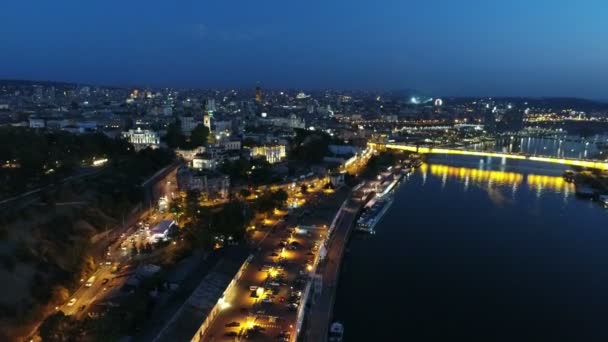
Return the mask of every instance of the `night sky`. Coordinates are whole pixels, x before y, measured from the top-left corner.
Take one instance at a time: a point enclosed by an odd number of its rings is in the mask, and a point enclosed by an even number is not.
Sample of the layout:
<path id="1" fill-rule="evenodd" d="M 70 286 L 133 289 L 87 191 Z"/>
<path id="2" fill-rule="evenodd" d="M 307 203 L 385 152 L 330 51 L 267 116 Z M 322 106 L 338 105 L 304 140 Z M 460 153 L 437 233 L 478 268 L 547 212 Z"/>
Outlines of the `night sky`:
<path id="1" fill-rule="evenodd" d="M 257 82 L 266 88 L 418 89 L 431 95 L 578 96 L 591 98 L 608 99 L 608 2 L 604 0 L 416 0 L 323 0 L 242 0 L 167 0 L 161 1 L 95 0 L 1 0 L 0 5 L 0 78 L 72 81 L 114 85 L 131 85 L 197 87 L 254 87 Z"/>

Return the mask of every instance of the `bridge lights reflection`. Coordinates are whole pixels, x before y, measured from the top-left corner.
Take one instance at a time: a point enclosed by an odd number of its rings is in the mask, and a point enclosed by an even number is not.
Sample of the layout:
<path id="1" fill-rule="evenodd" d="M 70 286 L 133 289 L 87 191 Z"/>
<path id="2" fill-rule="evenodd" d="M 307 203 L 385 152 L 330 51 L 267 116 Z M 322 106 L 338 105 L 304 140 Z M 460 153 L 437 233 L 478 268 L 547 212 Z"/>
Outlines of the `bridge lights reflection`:
<path id="1" fill-rule="evenodd" d="M 574 185 L 565 181 L 562 176 L 554 176 L 530 174 L 525 175 L 521 173 L 492 170 L 485 170 L 436 164 L 428 165 L 424 163 L 421 167 L 421 172 L 425 175 L 427 170 L 434 176 L 441 177 L 442 185 L 445 183 L 447 178 L 455 178 L 463 181 L 466 190 L 470 183 L 486 183 L 490 185 L 496 184 L 499 185 L 511 185 L 514 191 L 519 187 L 517 186 L 525 181 L 528 186 L 539 191 L 547 189 L 557 192 L 573 193 Z"/>

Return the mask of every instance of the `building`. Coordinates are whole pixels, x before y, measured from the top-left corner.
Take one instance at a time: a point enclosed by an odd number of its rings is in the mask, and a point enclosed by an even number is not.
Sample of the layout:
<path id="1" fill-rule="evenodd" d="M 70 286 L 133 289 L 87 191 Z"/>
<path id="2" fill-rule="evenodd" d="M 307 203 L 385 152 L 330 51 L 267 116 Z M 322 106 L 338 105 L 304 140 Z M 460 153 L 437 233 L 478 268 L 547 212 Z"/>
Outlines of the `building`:
<path id="1" fill-rule="evenodd" d="M 196 156 L 205 152 L 205 148 L 204 146 L 200 146 L 190 150 L 186 150 L 176 149 L 174 150 L 176 154 L 186 161 L 191 162 Z"/>
<path id="2" fill-rule="evenodd" d="M 203 125 L 208 128 L 211 133 L 211 119 L 210 115 L 204 115 L 203 118 Z"/>
<path id="3" fill-rule="evenodd" d="M 241 141 L 239 140 L 232 140 L 222 139 L 219 144 L 222 149 L 226 151 L 237 151 L 241 149 Z"/>
<path id="4" fill-rule="evenodd" d="M 178 186 L 181 191 L 198 191 L 202 194 L 210 198 L 228 198 L 230 187 L 230 177 L 221 173 L 208 170 L 201 170 L 201 171 L 183 167 L 178 170 L 177 177 Z"/>
<path id="5" fill-rule="evenodd" d="M 199 170 L 212 170 L 216 169 L 219 163 L 219 159 L 215 157 L 213 153 L 209 152 L 198 154 L 192 159 L 192 168 Z"/>
<path id="6" fill-rule="evenodd" d="M 305 121 L 304 119 L 300 119 L 296 114 L 292 114 L 288 117 L 280 117 L 272 118 L 270 119 L 270 123 L 274 126 L 291 128 L 293 129 L 295 128 L 304 129 L 306 128 Z"/>
<path id="7" fill-rule="evenodd" d="M 216 106 L 215 99 L 211 98 L 210 97 L 207 101 L 206 105 L 206 109 L 209 114 L 209 115 L 213 115 L 214 112 L 216 112 Z"/>
<path id="8" fill-rule="evenodd" d="M 34 117 L 30 117 L 29 120 L 29 127 L 32 128 L 44 128 L 46 127 L 46 123 L 44 119 L 42 118 Z"/>
<path id="9" fill-rule="evenodd" d="M 151 148 L 158 148 L 160 142 L 160 138 L 157 132 L 149 130 L 143 130 L 139 127 L 135 130 L 131 129 L 131 130 L 122 133 L 122 137 L 128 141 L 134 146 L 137 151 L 150 147 Z"/>
<path id="10" fill-rule="evenodd" d="M 164 241 L 168 239 L 169 232 L 171 228 L 175 225 L 175 221 L 171 220 L 161 220 L 156 226 L 149 230 L 148 235 L 149 233 L 149 240 L 154 243 L 161 241 Z"/>
<path id="11" fill-rule="evenodd" d="M 263 157 L 270 163 L 276 163 L 282 161 L 282 159 L 286 157 L 286 150 L 285 145 L 268 145 L 264 146 L 257 146 L 251 148 L 251 157 Z"/>
<path id="12" fill-rule="evenodd" d="M 182 116 L 181 118 L 180 116 L 181 127 L 182 133 L 188 136 L 189 136 L 194 129 L 198 124 L 198 123 L 193 116 Z"/>
<path id="13" fill-rule="evenodd" d="M 215 135 L 222 136 L 229 136 L 232 132 L 232 121 L 226 121 L 215 121 L 213 125 L 213 131 Z"/>

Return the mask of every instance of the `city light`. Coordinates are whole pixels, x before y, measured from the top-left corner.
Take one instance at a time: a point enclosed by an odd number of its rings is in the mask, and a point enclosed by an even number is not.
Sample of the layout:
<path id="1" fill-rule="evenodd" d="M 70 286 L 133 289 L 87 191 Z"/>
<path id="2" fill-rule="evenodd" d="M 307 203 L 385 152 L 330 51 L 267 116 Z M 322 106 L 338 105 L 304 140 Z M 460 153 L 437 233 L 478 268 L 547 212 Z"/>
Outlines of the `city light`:
<path id="1" fill-rule="evenodd" d="M 221 297 L 218 301 L 219 308 L 220 310 L 224 310 L 230 307 L 231 306 L 230 303 L 226 302 L 224 298 L 225 297 Z"/>

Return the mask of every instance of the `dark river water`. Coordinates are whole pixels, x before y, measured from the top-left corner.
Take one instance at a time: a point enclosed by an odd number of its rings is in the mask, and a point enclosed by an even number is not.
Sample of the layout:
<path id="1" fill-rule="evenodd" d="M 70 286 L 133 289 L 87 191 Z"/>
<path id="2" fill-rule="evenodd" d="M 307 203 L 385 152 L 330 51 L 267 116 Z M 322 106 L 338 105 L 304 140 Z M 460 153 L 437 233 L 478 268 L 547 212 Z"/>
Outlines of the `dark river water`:
<path id="1" fill-rule="evenodd" d="M 562 180 L 562 167 L 522 161 L 481 160 L 471 157 L 433 157 L 400 185 L 396 191 L 394 204 L 378 225 L 374 236 L 354 235 L 344 260 L 335 309 L 335 319 L 345 325 L 345 341 L 608 341 L 608 211 L 597 203 L 575 197 L 573 186 Z"/>

